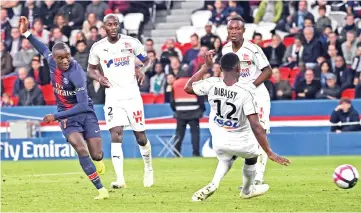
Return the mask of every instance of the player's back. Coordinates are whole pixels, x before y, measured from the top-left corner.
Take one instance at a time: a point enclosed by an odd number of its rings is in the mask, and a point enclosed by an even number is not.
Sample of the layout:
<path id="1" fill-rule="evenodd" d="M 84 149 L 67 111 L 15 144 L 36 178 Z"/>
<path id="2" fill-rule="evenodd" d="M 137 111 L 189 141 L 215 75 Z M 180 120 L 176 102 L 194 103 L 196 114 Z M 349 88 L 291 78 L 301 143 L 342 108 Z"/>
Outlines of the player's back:
<path id="1" fill-rule="evenodd" d="M 249 132 L 251 131 L 249 123 L 246 114 L 251 114 L 256 113 L 256 105 L 253 98 L 253 94 L 247 89 L 245 85 L 239 82 L 236 83 L 231 86 L 226 85 L 221 78 L 213 78 L 214 82 L 213 86 L 208 93 L 208 99 L 211 109 L 209 120 L 210 127 L 214 129 L 218 132 L 232 132 L 236 133 L 245 132 Z"/>
<path id="2" fill-rule="evenodd" d="M 111 87 L 106 89 L 107 96 L 112 95 L 121 99 L 128 99 L 140 94 L 138 84 L 135 75 L 135 68 L 136 56 L 137 54 L 143 46 L 138 40 L 126 35 L 120 35 L 120 39 L 114 44 L 109 42 L 107 38 L 103 38 L 103 39 L 97 42 L 92 46 L 89 58 L 89 63 L 92 64 L 100 64 L 105 77 L 110 81 Z"/>

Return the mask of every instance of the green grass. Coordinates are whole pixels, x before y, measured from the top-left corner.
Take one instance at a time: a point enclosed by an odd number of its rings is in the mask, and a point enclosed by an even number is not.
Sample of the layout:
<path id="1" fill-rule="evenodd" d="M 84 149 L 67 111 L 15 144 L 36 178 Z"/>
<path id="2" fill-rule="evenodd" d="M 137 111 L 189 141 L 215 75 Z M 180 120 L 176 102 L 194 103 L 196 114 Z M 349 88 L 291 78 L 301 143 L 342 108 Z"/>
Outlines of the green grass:
<path id="1" fill-rule="evenodd" d="M 361 183 L 356 184 L 353 189 L 345 190 L 337 188 L 332 179 L 333 170 L 339 165 L 348 163 L 357 167 L 360 172 L 361 156 L 349 156 L 347 157 L 291 157 L 292 163 L 289 167 L 282 167 L 270 161 L 267 167 L 266 180 L 270 186 L 270 190 L 263 196 L 247 200 L 240 199 L 238 187 L 242 180 L 242 160 L 237 160 L 233 168 L 227 175 L 214 195 L 206 201 L 201 203 L 191 202 L 191 197 L 195 191 L 209 183 L 213 176 L 217 161 L 216 159 L 191 158 L 181 159 L 155 159 L 153 163 L 155 172 L 155 185 L 151 188 L 142 188 L 143 166 L 142 159 L 125 159 L 125 176 L 128 188 L 110 191 L 110 200 L 94 201 L 93 197 L 98 194 L 82 172 L 77 160 L 65 161 L 36 161 L 2 162 L 1 208 L 3 212 L 9 211 L 16 212 L 22 211 L 35 212 L 125 212 L 176 212 L 187 212 L 191 211 L 206 212 L 269 211 L 284 212 L 305 211 L 309 212 L 322 211 L 361 212 Z M 106 161 L 107 171 L 105 175 L 101 177 L 104 185 L 108 187 L 115 175 L 110 161 Z"/>

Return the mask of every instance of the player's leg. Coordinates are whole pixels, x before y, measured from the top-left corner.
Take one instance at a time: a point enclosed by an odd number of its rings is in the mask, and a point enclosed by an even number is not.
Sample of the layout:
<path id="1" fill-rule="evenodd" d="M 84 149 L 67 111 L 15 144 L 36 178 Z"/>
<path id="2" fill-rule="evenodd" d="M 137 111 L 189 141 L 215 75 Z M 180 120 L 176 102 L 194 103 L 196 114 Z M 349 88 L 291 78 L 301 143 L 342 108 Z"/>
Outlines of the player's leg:
<path id="1" fill-rule="evenodd" d="M 261 98 L 256 102 L 259 104 L 259 110 L 260 122 L 261 124 L 264 128 L 266 133 L 269 133 L 270 127 L 270 123 L 269 119 L 270 113 L 270 101 L 268 97 L 262 96 L 257 96 Z M 256 167 L 256 171 L 255 182 L 256 186 L 264 183 L 264 176 L 266 165 L 268 158 L 267 154 L 263 150 L 259 145 L 260 153 Z"/>
<path id="2" fill-rule="evenodd" d="M 176 119 L 177 123 L 176 130 L 175 144 L 175 148 L 180 154 L 181 152 L 181 148 L 182 144 L 185 134 L 187 123 L 188 121 L 184 119 L 178 118 Z M 177 156 L 179 155 L 177 153 L 173 153 Z"/>
<path id="3" fill-rule="evenodd" d="M 193 156 L 200 156 L 200 150 L 199 152 L 200 146 L 200 132 L 199 119 L 193 119 L 189 121 L 190 128 L 191 132 L 192 143 L 193 151 Z"/>
<path id="4" fill-rule="evenodd" d="M 138 142 L 140 152 L 142 156 L 144 163 L 144 176 L 143 183 L 144 187 L 151 187 L 154 181 L 153 178 L 152 157 L 151 148 L 151 144 L 146 136 L 145 131 L 145 123 L 143 103 L 142 99 L 140 97 L 133 100 L 127 101 L 129 102 L 126 107 L 125 105 L 128 120 L 131 127 L 136 138 L 137 144 Z"/>
<path id="5" fill-rule="evenodd" d="M 96 168 L 93 162 L 89 156 L 88 150 L 85 144 L 84 138 L 83 137 L 81 133 L 77 132 L 74 132 L 69 134 L 67 138 L 69 143 L 70 143 L 77 153 L 78 155 L 80 164 L 84 172 L 88 177 L 91 182 L 92 182 L 99 192 L 99 195 L 94 198 L 96 199 L 105 199 L 109 197 L 109 195 L 107 191 L 103 186 L 96 170 Z"/>
<path id="6" fill-rule="evenodd" d="M 111 154 L 112 162 L 116 176 L 116 181 L 111 183 L 112 188 L 122 188 L 126 187 L 124 176 L 124 159 L 122 147 L 123 135 L 123 126 L 129 125 L 126 112 L 123 108 L 119 107 L 114 104 L 108 104 L 106 103 L 104 107 L 105 116 L 107 127 L 109 130 L 111 137 Z"/>

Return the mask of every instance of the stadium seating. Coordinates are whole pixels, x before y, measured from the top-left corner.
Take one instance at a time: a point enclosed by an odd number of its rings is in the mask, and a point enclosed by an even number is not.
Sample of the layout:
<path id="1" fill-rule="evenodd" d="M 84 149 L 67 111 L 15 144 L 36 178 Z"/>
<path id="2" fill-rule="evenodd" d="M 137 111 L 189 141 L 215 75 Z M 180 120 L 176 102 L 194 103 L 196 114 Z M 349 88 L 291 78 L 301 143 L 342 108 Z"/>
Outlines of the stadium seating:
<path id="1" fill-rule="evenodd" d="M 144 15 L 141 13 L 129 13 L 124 17 L 124 21 L 123 26 L 124 24 L 124 30 L 128 33 L 126 34 L 133 35 L 139 35 L 139 30 L 143 21 L 144 21 Z"/>
<path id="2" fill-rule="evenodd" d="M 347 13 L 342 11 L 331 11 L 328 16 L 329 18 L 335 20 L 336 22 L 337 20 L 338 26 L 344 26 L 345 24 L 345 18 L 347 15 Z"/>
<path id="3" fill-rule="evenodd" d="M 177 41 L 180 43 L 187 43 L 191 41 L 190 38 L 191 35 L 195 33 L 196 33 L 196 28 L 193 26 L 184 26 L 182 27 L 176 31 L 176 32 Z"/>
<path id="4" fill-rule="evenodd" d="M 56 98 L 54 94 L 52 85 L 50 84 L 46 84 L 48 85 L 41 86 L 40 89 L 42 90 L 45 102 L 46 102 L 46 105 L 55 105 L 56 103 Z"/>
<path id="5" fill-rule="evenodd" d="M 209 18 L 212 16 L 212 12 L 208 10 L 199 10 L 201 11 L 196 11 L 191 17 L 192 25 L 195 27 L 200 28 L 204 28 L 205 25 L 209 22 Z"/>
<path id="6" fill-rule="evenodd" d="M 228 35 L 227 30 L 227 26 L 225 25 L 220 25 L 216 30 L 216 34 L 219 36 L 222 41 L 227 41 Z"/>
<path id="7" fill-rule="evenodd" d="M 141 96 L 143 100 L 143 104 L 154 104 L 155 100 L 155 98 L 154 94 L 149 93 L 149 94 L 144 93 L 142 94 L 141 95 Z"/>
<path id="8" fill-rule="evenodd" d="M 351 88 L 349 89 L 347 89 L 342 92 L 341 97 L 344 98 L 354 99 L 355 97 L 355 89 Z"/>
<path id="9" fill-rule="evenodd" d="M 4 92 L 10 95 L 14 94 L 13 93 L 14 84 L 17 78 L 17 76 L 8 76 L 10 77 L 6 77 L 3 79 L 4 87 Z"/>

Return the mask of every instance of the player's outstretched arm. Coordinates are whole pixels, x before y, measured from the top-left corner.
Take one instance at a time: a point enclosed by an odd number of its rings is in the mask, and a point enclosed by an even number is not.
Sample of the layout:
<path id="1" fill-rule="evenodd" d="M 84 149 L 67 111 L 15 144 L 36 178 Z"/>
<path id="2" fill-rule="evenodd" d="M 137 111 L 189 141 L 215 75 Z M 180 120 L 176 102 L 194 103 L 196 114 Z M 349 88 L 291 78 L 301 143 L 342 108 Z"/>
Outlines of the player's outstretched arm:
<path id="1" fill-rule="evenodd" d="M 207 62 L 203 65 L 202 65 L 201 69 L 192 76 L 186 84 L 184 89 L 186 93 L 191 94 L 195 94 L 195 92 L 193 90 L 193 83 L 198 81 L 202 80 L 203 76 L 207 73 L 208 73 L 208 70 L 212 67 L 213 63 L 213 58 L 214 52 L 213 50 L 207 52 L 205 57 L 206 61 Z"/>
<path id="2" fill-rule="evenodd" d="M 19 20 L 19 30 L 21 33 L 21 34 L 25 36 L 29 41 L 37 50 L 40 54 L 42 54 L 48 61 L 48 58 L 51 53 L 51 52 L 48 47 L 32 35 L 28 30 L 29 22 L 26 16 L 21 16 Z"/>
<path id="3" fill-rule="evenodd" d="M 269 66 L 262 68 L 262 72 L 254 82 L 253 84 L 257 87 L 261 84 L 265 82 L 266 80 L 270 79 L 270 78 L 272 75 L 272 70 L 270 66 Z"/>
<path id="4" fill-rule="evenodd" d="M 266 153 L 271 160 L 278 163 L 282 165 L 288 166 L 290 163 L 290 161 L 286 158 L 279 156 L 272 151 L 270 147 L 269 143 L 266 137 L 266 134 L 263 128 L 259 122 L 259 119 L 258 114 L 251 114 L 247 116 L 253 132 L 256 138 L 260 145 Z"/>

